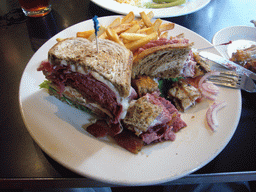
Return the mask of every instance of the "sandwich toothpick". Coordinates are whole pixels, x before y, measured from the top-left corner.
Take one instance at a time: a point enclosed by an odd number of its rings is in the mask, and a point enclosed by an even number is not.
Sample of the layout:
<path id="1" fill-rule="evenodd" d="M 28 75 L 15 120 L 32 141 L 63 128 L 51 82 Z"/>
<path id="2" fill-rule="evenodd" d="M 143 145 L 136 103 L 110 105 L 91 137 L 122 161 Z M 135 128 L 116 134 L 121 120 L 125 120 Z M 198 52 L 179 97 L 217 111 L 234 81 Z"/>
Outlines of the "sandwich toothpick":
<path id="1" fill-rule="evenodd" d="M 97 51 L 98 54 L 99 50 L 98 41 L 98 37 L 97 33 L 99 30 L 99 23 L 97 18 L 99 17 L 95 15 L 93 18 L 94 25 L 95 35 L 96 43 Z"/>

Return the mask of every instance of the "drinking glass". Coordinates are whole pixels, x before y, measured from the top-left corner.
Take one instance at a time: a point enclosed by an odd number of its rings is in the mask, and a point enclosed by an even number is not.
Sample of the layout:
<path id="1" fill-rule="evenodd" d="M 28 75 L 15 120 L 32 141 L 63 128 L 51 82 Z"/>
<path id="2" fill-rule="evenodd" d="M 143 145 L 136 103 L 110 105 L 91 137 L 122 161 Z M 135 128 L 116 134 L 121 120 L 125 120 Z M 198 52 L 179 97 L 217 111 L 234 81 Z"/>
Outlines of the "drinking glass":
<path id="1" fill-rule="evenodd" d="M 50 0 L 19 0 L 19 2 L 23 11 L 26 16 L 33 17 L 41 17 L 47 14 L 51 11 L 51 7 Z"/>

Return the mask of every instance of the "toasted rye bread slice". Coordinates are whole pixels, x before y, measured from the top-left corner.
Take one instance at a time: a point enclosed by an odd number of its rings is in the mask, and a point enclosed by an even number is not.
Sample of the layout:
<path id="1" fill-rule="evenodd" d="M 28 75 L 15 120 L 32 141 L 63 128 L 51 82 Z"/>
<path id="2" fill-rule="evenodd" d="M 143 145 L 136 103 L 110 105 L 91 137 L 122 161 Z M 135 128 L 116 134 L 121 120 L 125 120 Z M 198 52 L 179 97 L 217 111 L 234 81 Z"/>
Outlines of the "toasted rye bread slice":
<path id="1" fill-rule="evenodd" d="M 78 72 L 87 73 L 91 71 L 97 72 L 99 74 L 114 85 L 118 91 L 121 97 L 125 97 L 129 96 L 131 83 L 131 75 L 133 56 L 131 51 L 120 45 L 110 40 L 98 39 L 99 51 L 97 53 L 96 42 L 92 42 L 84 38 L 78 38 L 74 37 L 72 38 L 68 38 L 61 41 L 56 44 L 49 50 L 48 55 L 48 59 L 51 64 L 56 65 L 64 64 L 65 65 L 71 65 L 71 69 Z"/>
<path id="2" fill-rule="evenodd" d="M 146 132 L 148 129 L 151 123 L 162 113 L 163 109 L 160 105 L 157 105 L 152 103 L 145 97 L 141 97 L 133 104 L 129 106 L 126 117 L 125 118 L 123 121 L 125 125 L 129 127 L 130 126 L 135 127 L 141 131 Z"/>
<path id="3" fill-rule="evenodd" d="M 192 43 L 190 44 L 171 44 L 154 47 L 145 50 L 139 54 L 137 56 L 134 60 L 133 63 L 132 78 L 136 78 L 136 76 L 142 75 L 146 75 L 152 77 L 159 78 L 157 77 L 164 78 L 175 78 L 179 76 L 185 62 L 191 49 Z"/>
<path id="4" fill-rule="evenodd" d="M 206 73 L 211 71 L 209 63 L 208 63 L 200 57 L 198 53 L 193 53 L 194 59 L 197 63 L 195 67 L 195 73 L 194 77 L 200 76 L 205 74 Z"/>

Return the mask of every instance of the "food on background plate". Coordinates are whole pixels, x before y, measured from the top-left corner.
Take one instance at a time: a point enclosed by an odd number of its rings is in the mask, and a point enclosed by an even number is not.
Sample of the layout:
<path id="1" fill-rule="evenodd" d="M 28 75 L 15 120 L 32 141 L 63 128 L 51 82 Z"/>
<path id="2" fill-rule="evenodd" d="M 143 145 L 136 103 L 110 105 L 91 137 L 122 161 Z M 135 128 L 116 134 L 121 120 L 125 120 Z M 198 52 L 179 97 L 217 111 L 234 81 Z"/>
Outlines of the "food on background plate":
<path id="1" fill-rule="evenodd" d="M 153 0 L 154 3 L 149 3 L 151 2 L 145 3 L 144 7 L 145 6 L 147 8 L 166 8 L 175 6 L 182 5 L 186 3 L 186 0 Z"/>
<path id="2" fill-rule="evenodd" d="M 136 6 L 140 7 L 141 5 L 141 0 L 115 0 L 116 2 L 121 3 L 130 4 L 128 5 Z"/>
<path id="3" fill-rule="evenodd" d="M 256 73 L 256 45 L 251 45 L 251 47 L 243 49 L 237 50 L 236 52 L 232 53 L 232 58 L 231 56 L 230 60 L 244 67 L 249 70 L 250 70 L 255 73 Z"/>
<path id="4" fill-rule="evenodd" d="M 142 0 L 114 0 L 117 1 L 119 3 L 123 3 L 132 5 L 133 6 L 148 8 L 164 8 L 176 6 L 181 5 L 186 3 L 186 0 L 158 0 L 148 1 L 146 2 Z"/>
<path id="5" fill-rule="evenodd" d="M 80 109 L 87 109 L 98 116 L 94 123 L 88 125 L 86 129 L 89 133 L 98 138 L 108 136 L 112 137 L 120 146 L 133 153 L 138 153 L 144 145 L 170 140 L 174 142 L 176 132 L 188 125 L 181 118 L 180 111 L 185 111 L 205 96 L 208 90 L 204 90 L 205 80 L 209 73 L 209 65 L 197 58 L 197 54 L 192 51 L 193 44 L 181 34 L 177 36 L 168 38 L 168 31 L 173 29 L 175 25 L 171 23 L 162 24 L 162 20 L 158 19 L 152 22 L 153 15 L 151 11 L 147 14 L 141 13 L 142 18 L 135 18 L 133 12 L 131 12 L 122 18 L 117 18 L 109 26 L 100 26 L 100 31 L 98 35 L 99 50 L 97 50 L 94 29 L 77 33 L 77 37 L 63 39 L 57 38 L 58 43 L 51 48 L 48 53 L 48 61 L 42 62 L 37 71 L 43 71 L 47 81 L 41 84 L 41 88 L 47 88 L 51 94 L 63 101 Z M 177 93 L 182 91 L 186 97 L 180 97 L 171 94 L 175 88 Z M 155 61 L 143 61 L 147 57 L 155 58 Z M 146 74 L 144 68 L 151 68 Z M 216 96 L 217 92 L 207 93 Z M 154 54 L 159 54 L 159 57 L 154 57 Z"/>

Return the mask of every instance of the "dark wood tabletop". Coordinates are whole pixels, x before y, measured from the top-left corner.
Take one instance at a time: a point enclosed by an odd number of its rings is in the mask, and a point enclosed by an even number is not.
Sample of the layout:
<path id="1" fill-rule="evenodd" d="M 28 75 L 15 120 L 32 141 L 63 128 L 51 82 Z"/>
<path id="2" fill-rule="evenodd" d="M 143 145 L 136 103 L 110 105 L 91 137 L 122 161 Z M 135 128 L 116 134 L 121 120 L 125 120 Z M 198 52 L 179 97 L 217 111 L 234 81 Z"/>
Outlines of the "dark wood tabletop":
<path id="1" fill-rule="evenodd" d="M 1 66 L 0 73 L 0 104 L 1 108 L 0 141 L 0 188 L 26 188 L 55 187 L 59 186 L 72 187 L 114 186 L 116 185 L 102 183 L 89 178 L 85 178 L 67 169 L 55 161 L 46 154 L 41 149 L 30 136 L 23 121 L 20 111 L 19 104 L 19 86 L 22 74 L 28 62 L 38 48 L 51 37 L 62 30 L 79 22 L 90 19 L 95 15 L 102 16 L 117 15 L 117 14 L 104 9 L 87 0 L 64 0 L 60 1 L 52 0 L 52 10 L 50 14 L 40 18 L 29 18 L 24 16 L 18 4 L 15 0 L 11 0 L 4 3 L 0 3 L 0 59 Z M 181 184 L 191 184 L 207 182 L 240 181 L 249 181 L 256 180 L 256 141 L 255 137 L 256 133 L 256 104 L 255 93 L 248 93 L 241 90 L 242 100 L 242 111 L 240 120 L 236 131 L 231 140 L 221 153 L 209 163 L 200 169 L 193 173 L 180 179 L 166 183 L 162 185 Z M 216 32 L 226 27 L 242 25 L 247 26 L 254 26 L 250 21 L 256 18 L 256 5 L 254 0 L 238 1 L 240 0 L 211 0 L 209 4 L 200 10 L 190 14 L 178 17 L 163 18 L 192 30 L 211 42 L 212 38 Z"/>

